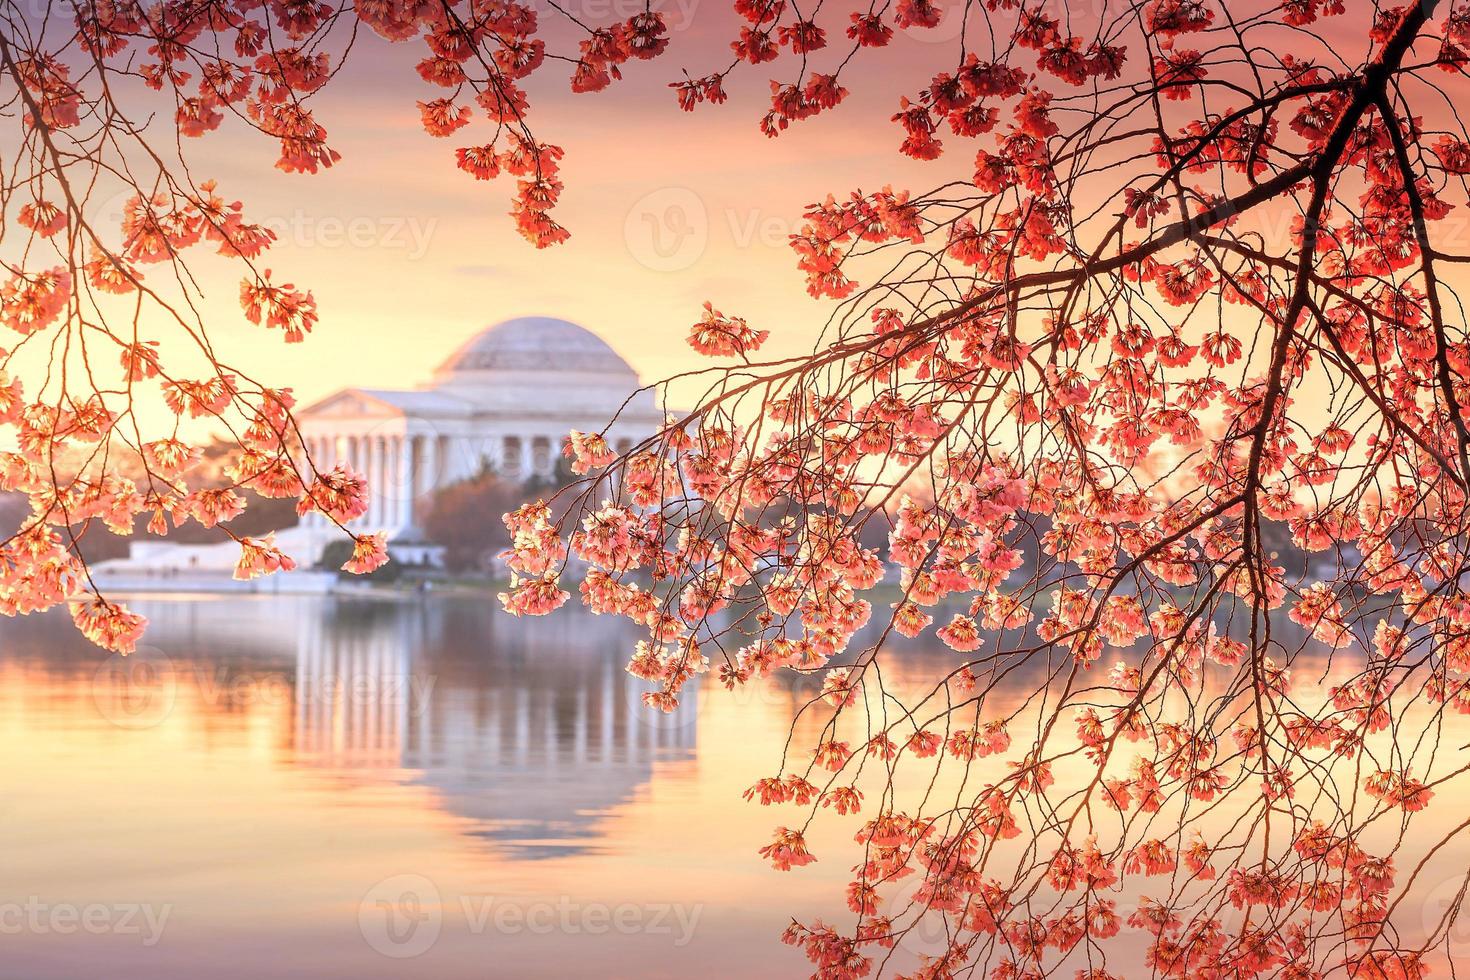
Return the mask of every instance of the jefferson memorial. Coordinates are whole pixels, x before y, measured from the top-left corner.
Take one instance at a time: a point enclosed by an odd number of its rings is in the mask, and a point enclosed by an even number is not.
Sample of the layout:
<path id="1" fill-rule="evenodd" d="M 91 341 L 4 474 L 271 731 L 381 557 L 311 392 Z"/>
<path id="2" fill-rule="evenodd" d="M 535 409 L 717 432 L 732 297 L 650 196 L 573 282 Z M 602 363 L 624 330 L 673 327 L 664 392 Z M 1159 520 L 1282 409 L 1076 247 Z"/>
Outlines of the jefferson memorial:
<path id="1" fill-rule="evenodd" d="M 411 389 L 345 388 L 295 413 L 306 450 L 318 470 L 343 463 L 367 477 L 371 491 L 370 509 L 349 527 L 364 532 L 387 531 L 394 560 L 417 562 L 432 560 L 435 549 L 425 543 L 419 529 L 436 491 L 490 469 L 507 478 L 523 481 L 553 475 L 566 436 L 572 429 L 602 433 L 619 452 L 654 434 L 664 421 L 652 390 L 641 390 L 638 375 L 605 341 L 579 325 L 557 318 L 525 317 L 501 322 L 474 335 L 440 365 L 427 385 Z M 194 546 L 158 538 L 131 541 L 129 558 L 99 563 L 100 574 L 116 583 L 158 588 L 157 576 L 184 572 L 197 580 L 231 572 L 240 552 L 233 542 Z M 319 514 L 310 514 L 299 525 L 276 532 L 277 545 L 297 560 L 300 572 L 237 584 L 246 591 L 315 590 L 336 574 L 315 575 L 309 571 L 329 542 L 344 539 L 340 531 Z"/>
<path id="2" fill-rule="evenodd" d="M 347 387 L 296 413 L 305 448 L 318 469 L 328 469 L 340 462 L 365 475 L 373 492 L 369 511 L 352 528 L 388 532 L 390 540 L 410 543 L 437 490 L 489 470 L 513 480 L 552 477 L 569 430 L 605 431 L 608 443 L 621 452 L 653 434 L 664 420 L 651 390 L 640 390 L 638 374 L 604 340 L 577 324 L 556 318 L 524 317 L 497 323 L 472 337 L 441 364 L 427 385 L 408 391 Z M 328 530 L 324 517 L 313 513 L 304 526 Z"/>

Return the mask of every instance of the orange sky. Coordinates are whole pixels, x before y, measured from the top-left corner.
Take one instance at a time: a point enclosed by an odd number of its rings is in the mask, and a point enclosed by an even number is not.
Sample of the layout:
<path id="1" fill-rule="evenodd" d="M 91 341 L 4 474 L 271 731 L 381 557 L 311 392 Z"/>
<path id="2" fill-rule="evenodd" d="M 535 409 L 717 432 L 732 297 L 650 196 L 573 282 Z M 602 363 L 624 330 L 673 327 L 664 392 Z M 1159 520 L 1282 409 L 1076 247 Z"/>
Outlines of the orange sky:
<path id="1" fill-rule="evenodd" d="M 227 199 L 244 199 L 247 219 L 272 224 L 281 239 L 262 261 L 280 279 L 314 291 L 323 320 L 305 344 L 289 348 L 243 321 L 236 299 L 239 270 L 200 253 L 191 264 L 208 291 L 204 306 L 222 355 L 266 384 L 293 386 L 304 403 L 344 385 L 406 387 L 425 381 L 437 363 L 469 335 L 508 316 L 535 314 L 572 318 L 603 335 L 650 381 L 704 363 L 683 342 L 704 301 L 772 332 L 771 351 L 808 349 L 832 304 L 810 300 L 787 243 L 806 203 L 891 182 L 917 191 L 960 175 L 972 165 L 973 149 L 925 166 L 898 157 L 899 128 L 888 120 L 900 92 L 916 89 L 933 46 L 900 36 L 881 68 L 849 79 L 854 103 L 769 141 L 756 127 L 768 93 L 769 65 L 734 80 L 732 102 L 691 114 L 680 112 L 666 83 L 678 76 L 678 48 L 660 62 L 630 65 L 626 81 L 601 94 L 572 96 L 559 65 L 548 66 L 532 85 L 532 125 L 540 138 L 565 147 L 563 204 L 554 213 L 574 234 L 569 244 L 539 252 L 520 239 L 507 216 L 512 184 L 476 182 L 453 167 L 453 147 L 489 137 L 482 120 L 448 139 L 433 139 L 420 130 L 415 100 L 435 94 L 411 70 L 422 46 L 361 38 L 348 69 L 313 105 L 343 160 L 315 177 L 275 172 L 275 144 L 230 119 L 223 130 L 185 145 L 196 181 L 215 177 Z"/>
<path id="2" fill-rule="evenodd" d="M 846 104 L 769 140 L 757 130 L 773 77 L 790 78 L 795 63 L 740 67 L 727 82 L 731 102 L 682 114 L 667 86 L 686 65 L 693 75 L 728 65 L 728 40 L 739 23 L 726 5 L 705 0 L 661 0 L 673 28 L 671 50 L 657 62 L 628 64 L 625 79 L 601 94 L 572 95 L 563 64 L 548 64 L 528 82 L 537 137 L 565 147 L 563 202 L 554 214 L 574 235 L 568 244 L 538 253 L 519 237 L 506 214 L 513 188 L 508 179 L 478 183 L 453 167 L 453 148 L 490 138 L 483 118 L 446 140 L 424 134 L 415 101 L 444 94 L 420 81 L 412 67 L 425 51 L 421 42 L 390 45 L 364 30 L 345 69 L 311 104 L 343 160 L 313 177 L 275 171 L 276 145 L 236 120 L 184 146 L 195 181 L 216 178 L 226 199 L 243 199 L 247 219 L 274 226 L 281 239 L 260 261 L 275 277 L 315 292 L 322 321 L 305 344 L 293 346 L 244 320 L 237 301 L 240 267 L 197 250 L 185 257 L 205 292 L 201 307 L 221 358 L 264 384 L 293 387 L 304 404 L 343 386 L 413 387 L 468 336 L 499 320 L 528 313 L 574 319 L 603 335 L 650 381 L 708 363 L 692 354 L 684 339 L 704 300 L 773 334 L 765 352 L 784 355 L 809 350 L 833 304 L 809 299 L 787 243 L 806 203 L 889 184 L 918 193 L 972 175 L 976 142 L 946 137 L 948 153 L 930 164 L 899 156 L 900 128 L 889 120 L 902 93 L 915 94 L 935 71 L 960 60 L 959 28 L 952 18 L 931 32 L 899 31 L 888 49 L 866 51 L 841 77 L 851 92 Z M 822 12 L 833 45 L 813 59 L 814 70 L 828 70 L 845 51 L 844 10 Z M 634 0 L 581 0 L 576 9 L 601 24 Z M 973 13 L 968 46 L 987 56 L 991 40 Z M 120 217 L 124 197 L 98 198 L 103 219 Z M 1343 37 L 1337 51 L 1347 60 L 1359 58 L 1366 42 Z M 673 393 L 673 407 L 692 405 L 699 391 L 687 384 Z M 178 356 L 177 336 L 160 329 L 166 357 Z M 1349 17 L 1326 23 L 1331 32 L 1351 27 Z M 146 272 L 156 282 L 168 271 L 155 265 Z"/>

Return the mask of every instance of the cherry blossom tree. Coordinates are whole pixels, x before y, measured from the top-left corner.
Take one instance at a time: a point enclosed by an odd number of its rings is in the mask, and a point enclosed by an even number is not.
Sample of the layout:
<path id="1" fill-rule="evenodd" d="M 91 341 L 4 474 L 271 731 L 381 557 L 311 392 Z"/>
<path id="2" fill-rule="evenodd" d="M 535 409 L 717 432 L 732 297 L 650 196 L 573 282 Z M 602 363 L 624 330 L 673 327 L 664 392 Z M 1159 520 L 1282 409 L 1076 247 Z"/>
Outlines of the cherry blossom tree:
<path id="1" fill-rule="evenodd" d="M 501 600 L 513 614 L 552 613 L 577 589 L 592 612 L 625 616 L 647 632 L 629 659 L 653 709 L 671 710 L 703 674 L 732 689 L 814 674 L 821 688 L 794 721 L 788 752 L 746 797 L 785 811 L 762 855 L 797 875 L 832 830 L 858 845 L 843 922 L 794 922 L 785 935 L 825 978 L 892 974 L 907 936 L 937 923 L 945 939 L 903 970 L 910 976 L 1416 978 L 1444 959 L 1466 885 L 1430 921 L 1408 908 L 1470 821 L 1420 832 L 1470 763 L 1448 739 L 1449 715 L 1470 712 L 1470 596 L 1466 596 L 1470 349 L 1455 283 L 1465 262 L 1470 137 L 1456 111 L 1470 61 L 1470 6 L 1443 0 L 1397 5 L 1340 0 L 970 0 L 956 6 L 909 0 L 839 9 L 784 0 L 734 0 L 728 59 L 672 82 L 679 107 L 708 112 L 764 64 L 772 101 L 757 125 L 770 137 L 841 104 L 855 73 L 883 65 L 895 33 L 960 27 L 926 49 L 928 86 L 895 98 L 894 152 L 933 163 L 933 187 L 833 196 L 809 207 L 791 246 L 810 293 L 833 311 L 809 356 L 764 358 L 765 329 L 706 305 L 688 340 L 712 365 L 678 380 L 708 383 L 695 409 L 621 456 L 597 433 L 570 433 L 566 450 L 582 482 L 507 515 L 515 578 Z M 260 266 L 272 239 L 223 188 L 192 178 L 183 149 L 228 122 L 280 142 L 282 170 L 314 174 L 338 159 L 310 105 L 363 35 L 422 45 L 423 129 L 451 141 L 463 178 L 513 184 L 511 220 L 534 246 L 556 245 L 559 148 L 530 130 L 533 86 L 608 89 L 634 61 L 673 57 L 657 10 L 605 25 L 507 0 L 69 2 L 34 11 L 6 4 L 0 58 L 17 132 L 1 184 L 10 242 L 0 316 L 20 337 L 6 356 L 0 414 L 17 447 L 0 458 L 4 489 L 26 493 L 31 514 L 5 547 L 0 607 L 19 614 L 70 602 L 79 627 L 104 647 L 130 649 L 144 624 L 92 585 L 77 542 L 151 514 L 154 533 L 191 520 L 226 534 L 251 495 L 290 498 L 344 526 L 366 510 L 361 475 L 317 468 L 296 439 L 289 397 L 221 361 L 184 261 L 206 245 L 240 268 L 244 318 L 296 343 L 317 323 L 313 296 Z M 178 419 L 206 419 L 238 440 L 233 487 L 190 487 L 197 448 L 179 433 L 145 432 L 136 405 L 159 397 Z M 915 679 L 905 665 L 906 640 L 925 636 L 949 651 L 942 671 Z M 291 567 L 274 542 L 240 537 L 242 576 Z M 100 227 L 89 206 L 98 186 L 132 191 L 121 228 Z M 358 572 L 386 559 L 382 536 L 349 531 Z M 175 127 L 140 122 L 149 98 L 169 105 Z M 11 368 L 40 350 L 35 376 Z"/>

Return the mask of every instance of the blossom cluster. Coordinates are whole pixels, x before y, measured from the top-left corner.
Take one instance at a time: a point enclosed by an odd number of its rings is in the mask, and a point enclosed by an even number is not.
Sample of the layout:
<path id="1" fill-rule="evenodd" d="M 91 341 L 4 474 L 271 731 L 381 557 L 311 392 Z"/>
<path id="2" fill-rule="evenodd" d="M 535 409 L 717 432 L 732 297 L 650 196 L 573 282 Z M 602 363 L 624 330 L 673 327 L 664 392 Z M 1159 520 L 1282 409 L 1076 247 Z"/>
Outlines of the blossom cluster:
<path id="1" fill-rule="evenodd" d="M 644 631 L 628 661 L 653 707 L 671 711 L 689 684 L 813 683 L 780 772 L 754 781 L 747 800 L 792 808 L 759 853 L 781 872 L 822 860 L 831 819 L 858 819 L 846 924 L 794 923 L 785 935 L 826 979 L 887 971 L 921 920 L 940 918 L 946 940 L 903 976 L 1280 977 L 1421 977 L 1429 955 L 1395 920 L 1408 826 L 1465 767 L 1429 749 L 1444 712 L 1470 713 L 1464 582 L 1470 478 L 1470 345 L 1441 268 L 1464 257 L 1434 227 L 1467 201 L 1465 137 L 1435 132 L 1408 100 L 1425 72 L 1464 81 L 1470 12 L 1420 3 L 1373 14 L 1356 69 L 1328 68 L 1328 57 L 1240 55 L 1355 13 L 1345 3 L 1291 3 L 1250 13 L 1205 0 L 1130 2 L 1090 38 L 1041 4 L 990 1 L 983 19 L 1002 41 L 991 61 L 971 51 L 899 109 L 903 154 L 933 161 L 944 143 L 980 142 L 959 191 L 858 193 L 812 205 L 791 244 L 812 296 L 842 301 L 837 331 L 803 361 L 759 360 L 766 333 L 707 304 L 689 339 L 699 353 L 734 362 L 733 379 L 654 438 L 615 459 L 582 436 L 571 450 L 585 478 L 570 509 L 541 504 L 507 516 L 518 583 L 503 599 L 515 613 L 549 612 L 567 602 L 572 574 L 589 610 L 626 617 Z M 784 5 L 741 4 L 740 60 L 761 65 L 787 47 L 816 61 L 831 32 Z M 805 84 L 775 85 L 769 132 L 842 101 L 836 78 L 814 67 Z M 906 645 L 944 650 L 940 673 L 905 691 Z M 894 32 L 880 15 L 857 13 L 849 34 L 856 47 L 884 47 Z M 903 30 L 933 28 L 938 8 L 905 2 L 893 14 Z M 721 74 L 683 84 L 686 108 L 703 101 Z M 1394 840 L 1369 842 L 1370 825 L 1400 828 Z"/>

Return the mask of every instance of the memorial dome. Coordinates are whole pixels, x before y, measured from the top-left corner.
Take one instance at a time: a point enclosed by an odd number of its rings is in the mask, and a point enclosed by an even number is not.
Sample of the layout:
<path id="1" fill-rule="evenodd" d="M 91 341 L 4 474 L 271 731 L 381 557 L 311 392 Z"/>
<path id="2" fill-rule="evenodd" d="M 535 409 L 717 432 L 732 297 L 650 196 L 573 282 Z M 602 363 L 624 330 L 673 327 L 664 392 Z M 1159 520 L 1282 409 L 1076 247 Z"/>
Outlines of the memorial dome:
<path id="1" fill-rule="evenodd" d="M 548 317 L 522 317 L 503 321 L 485 329 L 460 346 L 436 369 L 435 380 L 442 383 L 456 376 L 484 372 L 568 372 L 631 376 L 635 374 L 631 366 L 604 341 L 588 329 L 566 320 Z"/>

